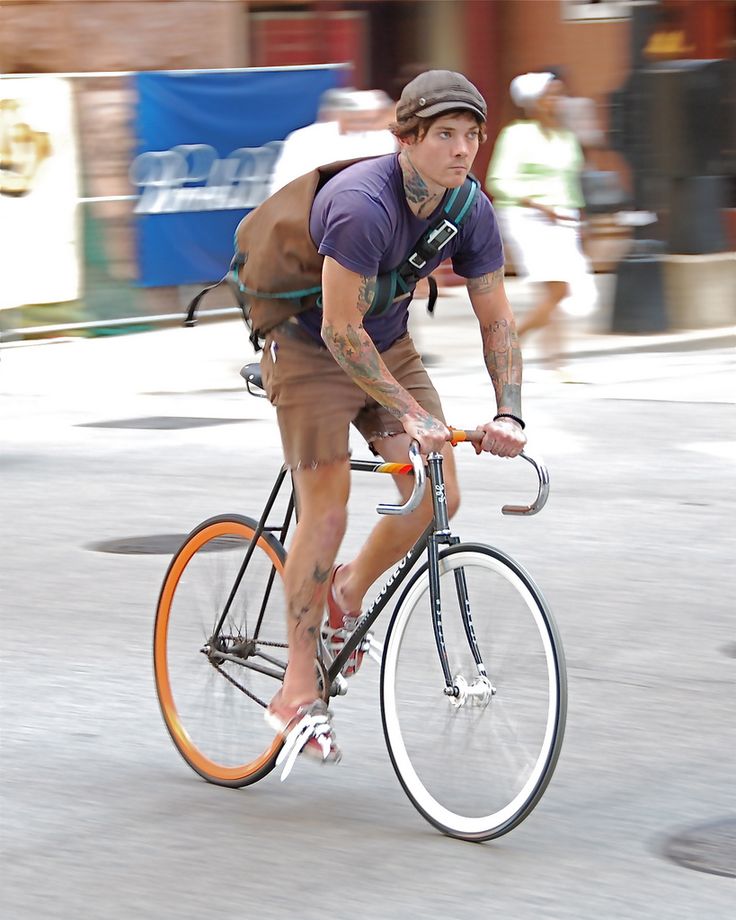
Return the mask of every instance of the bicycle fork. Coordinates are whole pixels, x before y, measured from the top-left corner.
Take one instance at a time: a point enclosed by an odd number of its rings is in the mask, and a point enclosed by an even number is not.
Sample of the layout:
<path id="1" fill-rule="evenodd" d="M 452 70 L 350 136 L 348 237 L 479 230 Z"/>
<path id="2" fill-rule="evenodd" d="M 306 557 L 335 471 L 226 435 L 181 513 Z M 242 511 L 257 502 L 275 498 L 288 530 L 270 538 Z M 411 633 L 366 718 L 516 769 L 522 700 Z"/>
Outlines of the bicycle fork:
<path id="1" fill-rule="evenodd" d="M 452 675 L 448 659 L 442 622 L 442 607 L 439 571 L 439 544 L 458 545 L 460 538 L 452 535 L 449 526 L 444 478 L 440 453 L 431 453 L 428 458 L 429 478 L 431 483 L 435 528 L 428 538 L 429 582 L 433 630 L 438 653 L 445 681 L 444 693 L 455 707 L 459 708 L 467 704 L 488 705 L 496 691 L 489 678 L 479 649 L 474 629 L 465 573 L 463 569 L 454 570 L 455 585 L 460 613 L 466 638 L 477 669 L 477 675 L 471 682 L 462 674 Z"/>

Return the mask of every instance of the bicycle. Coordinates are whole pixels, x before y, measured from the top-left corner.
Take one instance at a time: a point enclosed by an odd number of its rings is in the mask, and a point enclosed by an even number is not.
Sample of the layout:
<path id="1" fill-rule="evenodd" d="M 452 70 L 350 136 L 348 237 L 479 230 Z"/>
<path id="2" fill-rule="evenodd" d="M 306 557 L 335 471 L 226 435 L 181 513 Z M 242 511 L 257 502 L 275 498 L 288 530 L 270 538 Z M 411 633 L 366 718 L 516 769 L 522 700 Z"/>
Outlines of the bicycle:
<path id="1" fill-rule="evenodd" d="M 321 643 L 317 663 L 324 700 L 346 693 L 349 685 L 340 672 L 357 646 L 381 664 L 380 695 L 383 730 L 391 762 L 404 790 L 421 815 L 446 835 L 474 841 L 493 839 L 513 829 L 533 811 L 551 779 L 562 745 L 566 713 L 566 673 L 562 646 L 551 614 L 538 588 L 524 569 L 498 548 L 462 541 L 450 531 L 445 500 L 441 453 L 430 453 L 425 464 L 413 442 L 407 464 L 351 459 L 351 470 L 415 476 L 412 495 L 404 505 L 379 504 L 378 513 L 407 514 L 420 503 L 428 477 L 435 516 L 425 532 L 393 570 L 334 660 Z M 264 722 L 263 713 L 286 670 L 286 613 L 283 584 L 286 536 L 296 514 L 293 485 L 280 523 L 268 523 L 289 472 L 282 465 L 260 518 L 222 514 L 195 526 L 171 561 L 160 592 L 154 630 L 154 667 L 156 687 L 163 718 L 176 748 L 192 769 L 211 783 L 239 788 L 259 781 L 273 769 L 284 742 Z M 544 465 L 523 454 L 538 474 L 538 494 L 529 506 L 503 506 L 504 514 L 535 515 L 546 503 L 550 482 Z M 382 647 L 369 630 L 399 592 Z M 242 369 L 250 392 L 261 386 L 258 364 Z M 471 432 L 453 431 L 454 443 L 470 439 Z"/>

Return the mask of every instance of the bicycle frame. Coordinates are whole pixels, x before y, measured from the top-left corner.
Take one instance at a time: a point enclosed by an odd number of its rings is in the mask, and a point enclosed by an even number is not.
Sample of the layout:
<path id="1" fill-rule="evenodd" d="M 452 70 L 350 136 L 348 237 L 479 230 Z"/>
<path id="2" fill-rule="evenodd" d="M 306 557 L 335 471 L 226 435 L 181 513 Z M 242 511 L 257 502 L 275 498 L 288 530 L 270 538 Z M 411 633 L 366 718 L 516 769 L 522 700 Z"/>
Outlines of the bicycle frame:
<path id="1" fill-rule="evenodd" d="M 367 632 L 413 570 L 418 560 L 426 553 L 430 576 L 430 591 L 434 634 L 446 682 L 450 687 L 452 683 L 442 630 L 439 584 L 439 547 L 442 543 L 451 545 L 460 542 L 460 538 L 451 534 L 445 498 L 445 488 L 441 453 L 431 453 L 428 458 L 429 480 L 433 505 L 433 519 L 423 533 L 401 560 L 397 564 L 376 597 L 359 619 L 353 631 L 338 655 L 326 671 L 331 683 L 335 681 L 353 651 L 361 643 Z M 463 604 L 464 616 L 468 614 L 468 605 Z M 476 643 L 473 654 L 479 657 Z"/>
<path id="2" fill-rule="evenodd" d="M 433 631 L 446 685 L 445 692 L 449 695 L 458 695 L 450 670 L 443 636 L 439 560 L 440 546 L 460 544 L 460 538 L 451 532 L 445 497 L 445 486 L 441 453 L 431 453 L 427 460 L 433 508 L 433 517 L 428 527 L 391 572 L 377 596 L 361 616 L 340 652 L 326 667 L 325 672 L 331 695 L 346 691 L 340 688 L 341 672 L 351 654 L 363 641 L 369 629 L 393 598 L 425 552 L 428 566 Z M 294 495 L 293 481 L 283 521 L 270 525 L 269 519 L 289 472 L 287 466 L 282 466 L 277 477 L 213 635 L 218 635 L 226 619 L 259 538 L 266 531 L 276 534 L 283 545 L 293 519 L 298 517 Z M 463 570 L 454 573 L 464 630 L 480 676 L 487 676 L 475 635 Z M 536 468 L 540 486 L 536 501 L 528 506 L 503 506 L 504 514 L 533 514 L 541 510 L 547 498 L 549 482 L 546 469 L 527 456 L 521 455 Z M 415 472 L 413 465 L 361 460 L 350 460 L 350 470 L 405 475 Z M 257 640 L 275 576 L 274 568 L 267 583 L 253 634 L 253 642 Z M 379 509 L 386 513 L 396 513 L 397 507 L 382 505 Z M 264 670 L 253 663 L 240 659 L 240 665 Z M 467 440 L 466 433 L 457 432 L 457 440 Z M 273 676 L 283 678 L 283 674 L 268 670 Z"/>
<path id="3" fill-rule="evenodd" d="M 332 661 L 327 670 L 327 676 L 331 686 L 351 653 L 363 639 L 366 633 L 393 596 L 427 545 L 433 530 L 434 520 L 419 539 L 398 564 L 377 597 L 360 619 L 340 654 Z M 227 617 L 259 538 L 266 531 L 276 534 L 280 542 L 284 544 L 293 519 L 297 518 L 293 481 L 290 487 L 290 493 L 283 519 L 280 523 L 270 524 L 269 518 L 284 486 L 289 470 L 286 466 L 282 466 L 272 488 L 257 526 L 213 635 L 218 636 Z M 413 471 L 411 464 L 403 464 L 350 459 L 350 471 L 378 472 L 405 475 Z M 257 640 L 275 575 L 275 569 L 272 569 L 261 604 L 252 639 Z M 253 666 L 242 660 L 238 662 L 247 667 Z M 444 507 L 445 519 L 447 514 Z M 442 487 L 444 493 L 444 481 Z"/>

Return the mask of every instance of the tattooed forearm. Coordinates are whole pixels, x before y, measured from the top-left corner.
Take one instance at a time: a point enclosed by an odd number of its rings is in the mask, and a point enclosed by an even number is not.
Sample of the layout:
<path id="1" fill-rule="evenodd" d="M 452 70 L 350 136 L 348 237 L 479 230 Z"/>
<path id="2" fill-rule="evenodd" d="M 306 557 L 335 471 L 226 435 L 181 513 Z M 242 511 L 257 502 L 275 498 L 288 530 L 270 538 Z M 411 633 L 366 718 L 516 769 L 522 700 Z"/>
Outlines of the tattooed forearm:
<path id="1" fill-rule="evenodd" d="M 343 328 L 338 328 L 331 324 L 324 324 L 322 331 L 322 337 L 333 356 L 347 374 L 367 393 L 372 396 L 398 418 L 407 414 L 414 406 L 414 402 L 405 389 L 398 384 L 390 374 L 368 334 L 361 325 L 357 326 L 350 324 Z"/>
<path id="2" fill-rule="evenodd" d="M 521 395 L 522 361 L 518 340 L 513 322 L 505 319 L 481 326 L 484 358 L 495 389 L 498 411 L 507 411 L 521 416 Z"/>
<path id="3" fill-rule="evenodd" d="M 501 282 L 504 276 L 504 268 L 502 267 L 490 274 L 485 274 L 478 277 L 468 279 L 466 284 L 468 291 L 471 295 L 476 294 L 484 294 L 491 293 Z"/>

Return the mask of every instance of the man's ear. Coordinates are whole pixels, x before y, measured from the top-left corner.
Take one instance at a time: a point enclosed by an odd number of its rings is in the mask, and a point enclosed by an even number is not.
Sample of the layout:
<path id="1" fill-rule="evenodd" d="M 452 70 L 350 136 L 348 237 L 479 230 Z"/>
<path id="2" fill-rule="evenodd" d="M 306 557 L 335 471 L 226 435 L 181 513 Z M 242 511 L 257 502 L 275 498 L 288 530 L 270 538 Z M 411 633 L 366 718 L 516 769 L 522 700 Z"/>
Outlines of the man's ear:
<path id="1" fill-rule="evenodd" d="M 415 144 L 417 139 L 415 135 L 408 135 L 410 136 L 398 137 L 397 136 L 397 140 L 400 146 L 400 150 L 402 150 L 411 147 Z"/>

